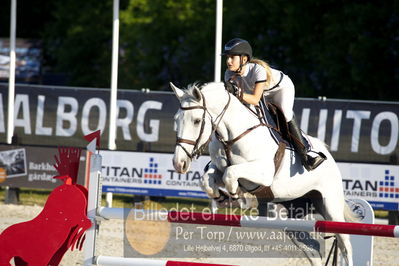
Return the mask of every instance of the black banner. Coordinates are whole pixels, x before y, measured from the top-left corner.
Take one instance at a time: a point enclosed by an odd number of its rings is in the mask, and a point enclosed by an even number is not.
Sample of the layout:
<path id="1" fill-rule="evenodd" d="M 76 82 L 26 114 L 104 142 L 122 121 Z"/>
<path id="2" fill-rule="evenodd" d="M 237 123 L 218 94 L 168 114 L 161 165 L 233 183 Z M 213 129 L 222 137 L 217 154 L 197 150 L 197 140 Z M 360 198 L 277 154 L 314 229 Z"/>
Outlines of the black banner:
<path id="1" fill-rule="evenodd" d="M 364 101 L 303 99 L 297 98 L 295 105 L 296 118 L 304 131 L 311 135 L 321 139 L 329 146 L 336 161 L 372 163 L 398 164 L 398 154 L 399 102 L 368 102 Z M 16 89 L 15 106 L 15 132 L 20 144 L 32 145 L 67 146 L 85 147 L 87 143 L 82 136 L 98 129 L 102 131 L 101 147 L 107 149 L 110 90 L 104 89 L 74 88 L 68 88 L 22 85 L 18 85 Z M 179 107 L 176 97 L 170 92 L 146 92 L 119 90 L 118 95 L 117 138 L 116 142 L 118 150 L 162 152 L 173 153 L 175 144 L 175 133 L 173 129 L 173 117 Z M 0 143 L 6 143 L 7 94 L 8 88 L 6 84 L 0 84 Z"/>
<path id="2" fill-rule="evenodd" d="M 38 145 L 86 147 L 87 143 L 82 136 L 99 129 L 102 133 L 100 146 L 106 150 L 108 142 L 109 105 L 110 91 L 103 89 L 44 87 L 20 85 L 16 88 L 15 107 L 15 128 L 14 135 L 18 136 L 19 144 Z M 118 118 L 116 122 L 117 130 L 116 143 L 118 150 L 145 151 L 172 152 L 174 148 L 175 136 L 173 129 L 173 117 L 178 107 L 178 102 L 175 96 L 170 93 L 144 93 L 137 91 L 118 90 Z M 6 142 L 6 136 L 5 129 L 6 125 L 7 87 L 0 85 L 0 142 Z"/>
<path id="3" fill-rule="evenodd" d="M 399 134 L 398 130 L 399 126 L 399 102 L 374 102 L 343 100 L 322 100 L 296 99 L 295 113 L 302 129 L 309 134 L 323 140 L 328 146 L 334 157 L 337 161 L 371 163 L 375 163 L 398 164 L 398 157 L 399 153 L 398 142 Z"/>

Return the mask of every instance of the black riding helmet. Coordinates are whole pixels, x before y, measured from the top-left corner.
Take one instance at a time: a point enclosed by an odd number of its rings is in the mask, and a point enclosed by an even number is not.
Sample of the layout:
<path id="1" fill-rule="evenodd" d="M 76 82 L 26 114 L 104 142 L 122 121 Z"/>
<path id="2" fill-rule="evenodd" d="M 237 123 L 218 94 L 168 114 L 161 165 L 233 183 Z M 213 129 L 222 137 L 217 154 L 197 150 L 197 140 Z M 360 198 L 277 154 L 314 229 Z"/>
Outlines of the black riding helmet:
<path id="1" fill-rule="evenodd" d="M 224 47 L 224 50 L 223 55 L 247 55 L 248 57 L 248 62 L 252 57 L 252 48 L 248 41 L 238 38 L 234 38 L 226 43 Z"/>

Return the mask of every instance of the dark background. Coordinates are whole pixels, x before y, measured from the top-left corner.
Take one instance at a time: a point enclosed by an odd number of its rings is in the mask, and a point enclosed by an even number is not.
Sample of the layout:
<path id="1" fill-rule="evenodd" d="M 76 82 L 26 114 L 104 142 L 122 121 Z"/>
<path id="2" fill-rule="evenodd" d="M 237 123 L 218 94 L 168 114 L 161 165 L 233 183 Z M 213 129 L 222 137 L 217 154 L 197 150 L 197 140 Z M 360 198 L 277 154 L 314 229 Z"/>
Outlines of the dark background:
<path id="1" fill-rule="evenodd" d="M 326 96 L 332 98 L 399 101 L 399 0 L 372 1 L 362 0 L 341 1 L 331 0 L 304 0 L 300 1 L 260 0 L 243 1 L 237 0 L 224 1 L 223 26 L 223 43 L 234 37 L 246 38 L 253 46 L 255 56 L 264 59 L 290 76 L 296 85 L 297 96 L 304 97 Z M 120 38 L 119 87 L 125 89 L 169 90 L 167 83 L 172 81 L 181 86 L 196 81 L 213 81 L 215 32 L 216 0 L 120 0 Z M 42 68 L 39 83 L 89 87 L 110 87 L 110 79 L 112 36 L 112 0 L 31 0 L 17 2 L 17 37 L 40 40 L 43 48 Z M 8 39 L 10 24 L 10 1 L 3 1 L 0 11 L 0 37 Z"/>

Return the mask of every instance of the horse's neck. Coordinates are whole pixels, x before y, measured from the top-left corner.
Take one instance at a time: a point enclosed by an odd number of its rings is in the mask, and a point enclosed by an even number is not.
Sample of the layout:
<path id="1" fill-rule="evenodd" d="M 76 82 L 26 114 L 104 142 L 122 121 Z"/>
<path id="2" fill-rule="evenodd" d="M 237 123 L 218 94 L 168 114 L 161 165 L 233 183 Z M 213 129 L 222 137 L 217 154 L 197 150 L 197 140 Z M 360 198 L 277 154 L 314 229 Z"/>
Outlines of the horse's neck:
<path id="1" fill-rule="evenodd" d="M 228 94 L 226 92 L 222 92 L 218 91 L 217 95 L 213 95 L 209 98 L 212 99 L 213 103 L 210 103 L 209 108 L 212 113 L 213 118 L 216 119 L 218 116 L 217 124 L 217 130 L 219 134 L 225 140 L 230 140 L 236 137 L 251 127 L 259 124 L 259 120 L 253 113 L 240 102 L 234 96 L 230 95 L 231 99 L 226 111 L 225 112 L 222 117 L 218 117 L 222 112 L 229 100 Z"/>

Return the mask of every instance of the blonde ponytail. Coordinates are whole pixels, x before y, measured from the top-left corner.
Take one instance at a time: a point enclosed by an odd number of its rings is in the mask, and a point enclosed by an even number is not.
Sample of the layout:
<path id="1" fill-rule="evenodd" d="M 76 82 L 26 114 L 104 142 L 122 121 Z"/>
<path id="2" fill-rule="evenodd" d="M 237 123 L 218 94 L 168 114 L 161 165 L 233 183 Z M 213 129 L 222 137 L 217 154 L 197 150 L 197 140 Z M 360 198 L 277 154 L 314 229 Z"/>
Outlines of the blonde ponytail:
<path id="1" fill-rule="evenodd" d="M 266 81 L 266 88 L 269 89 L 272 82 L 272 74 L 271 69 L 269 65 L 269 64 L 262 60 L 257 58 L 251 58 L 250 63 L 254 63 L 260 65 L 266 69 L 267 80 Z"/>

